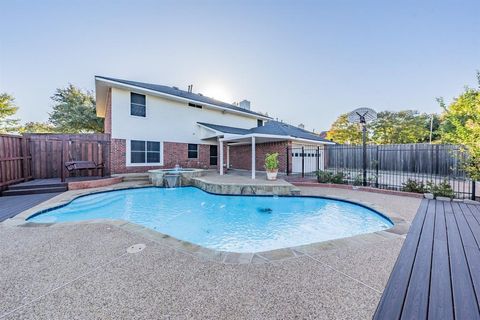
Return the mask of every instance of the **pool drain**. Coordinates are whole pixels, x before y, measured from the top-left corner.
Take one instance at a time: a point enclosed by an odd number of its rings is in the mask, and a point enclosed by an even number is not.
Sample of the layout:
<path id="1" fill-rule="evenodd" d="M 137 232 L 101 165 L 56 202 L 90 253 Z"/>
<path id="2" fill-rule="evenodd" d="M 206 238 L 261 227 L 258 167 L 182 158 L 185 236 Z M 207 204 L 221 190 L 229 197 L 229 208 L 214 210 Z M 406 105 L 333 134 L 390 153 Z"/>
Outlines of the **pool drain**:
<path id="1" fill-rule="evenodd" d="M 257 208 L 257 211 L 261 213 L 272 213 L 273 210 L 270 208 Z"/>
<path id="2" fill-rule="evenodd" d="M 127 248 L 127 253 L 136 253 L 140 252 L 145 249 L 146 245 L 144 244 L 136 244 Z"/>

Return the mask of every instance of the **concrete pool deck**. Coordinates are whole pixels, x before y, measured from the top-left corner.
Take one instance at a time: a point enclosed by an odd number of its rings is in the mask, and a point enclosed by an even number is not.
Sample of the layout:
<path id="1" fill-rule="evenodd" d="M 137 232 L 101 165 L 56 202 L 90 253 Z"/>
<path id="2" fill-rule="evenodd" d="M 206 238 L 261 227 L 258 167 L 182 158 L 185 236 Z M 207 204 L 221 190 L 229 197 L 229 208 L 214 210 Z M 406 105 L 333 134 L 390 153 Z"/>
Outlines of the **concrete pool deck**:
<path id="1" fill-rule="evenodd" d="M 13 219 L 0 224 L 0 319 L 68 319 L 77 318 L 164 319 L 217 318 L 221 319 L 298 318 L 333 319 L 368 319 L 372 316 L 404 239 L 402 235 L 393 234 L 367 242 L 360 237 L 353 241 L 343 240 L 336 244 L 307 252 L 300 252 L 293 257 L 264 263 L 236 264 L 222 263 L 191 254 L 150 238 L 139 232 L 122 228 L 119 224 L 103 223 L 72 223 L 37 226 L 26 224 L 18 227 Z M 368 203 L 382 212 L 398 216 L 410 222 L 420 204 L 420 199 L 368 193 L 359 191 L 300 187 L 302 195 L 326 195 Z M 49 200 L 35 209 L 51 205 L 83 191 L 70 191 Z M 146 249 L 137 253 L 127 253 L 126 248 L 139 243 L 146 244 Z M 121 183 L 114 188 L 134 187 L 135 183 Z"/>

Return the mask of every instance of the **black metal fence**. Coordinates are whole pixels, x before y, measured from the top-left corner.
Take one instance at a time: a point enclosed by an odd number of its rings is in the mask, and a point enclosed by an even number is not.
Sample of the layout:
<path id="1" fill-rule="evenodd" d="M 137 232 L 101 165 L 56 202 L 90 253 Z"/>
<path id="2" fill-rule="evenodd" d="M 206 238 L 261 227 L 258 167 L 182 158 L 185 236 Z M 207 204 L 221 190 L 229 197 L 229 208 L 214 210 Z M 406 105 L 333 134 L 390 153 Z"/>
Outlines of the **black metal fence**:
<path id="1" fill-rule="evenodd" d="M 304 177 L 316 177 L 318 171 L 322 177 L 334 179 L 338 182 L 360 186 L 364 185 L 384 189 L 407 191 L 427 189 L 433 187 L 450 185 L 456 198 L 472 198 L 475 191 L 474 184 L 461 167 L 467 156 L 462 147 L 457 145 L 433 144 L 400 144 L 398 145 L 367 145 L 366 150 L 366 161 L 364 167 L 363 146 L 341 145 L 328 145 L 324 149 L 316 147 L 305 147 L 297 148 L 293 147 L 289 149 L 291 163 L 288 174 Z"/>

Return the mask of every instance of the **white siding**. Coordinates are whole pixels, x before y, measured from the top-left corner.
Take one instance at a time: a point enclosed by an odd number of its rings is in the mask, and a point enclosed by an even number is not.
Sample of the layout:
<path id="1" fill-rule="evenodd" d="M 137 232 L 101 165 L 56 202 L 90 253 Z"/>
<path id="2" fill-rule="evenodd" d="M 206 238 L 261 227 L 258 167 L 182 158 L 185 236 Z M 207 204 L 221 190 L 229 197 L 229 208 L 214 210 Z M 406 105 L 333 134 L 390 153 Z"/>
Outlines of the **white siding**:
<path id="1" fill-rule="evenodd" d="M 201 109 L 187 106 L 188 104 L 148 95 L 146 97 L 146 117 L 130 116 L 130 91 L 116 88 L 112 88 L 112 138 L 125 139 L 129 140 L 134 139 L 142 140 L 161 141 L 202 144 L 200 143 L 207 143 L 200 138 L 204 135 L 196 122 L 202 122 L 244 128 L 248 129 L 257 126 L 257 119 L 205 108 Z"/>

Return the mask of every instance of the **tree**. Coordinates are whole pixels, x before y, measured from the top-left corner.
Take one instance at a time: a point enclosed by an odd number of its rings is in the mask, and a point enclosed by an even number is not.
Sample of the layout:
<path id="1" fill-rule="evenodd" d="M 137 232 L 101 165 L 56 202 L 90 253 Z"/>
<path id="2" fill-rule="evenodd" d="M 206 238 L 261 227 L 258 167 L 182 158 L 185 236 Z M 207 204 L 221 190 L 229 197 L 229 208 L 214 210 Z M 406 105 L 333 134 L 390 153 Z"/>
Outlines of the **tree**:
<path id="1" fill-rule="evenodd" d="M 429 141 L 430 125 L 431 118 L 426 114 L 421 114 L 417 111 L 413 110 L 405 110 L 396 112 L 386 111 L 379 112 L 377 120 L 373 121 L 371 125 L 372 137 L 373 142 L 380 144 L 394 144 L 417 143 L 425 142 Z"/>
<path id="2" fill-rule="evenodd" d="M 477 89 L 466 87 L 463 93 L 453 100 L 451 104 L 447 106 L 442 98 L 438 99 L 440 105 L 444 110 L 441 116 L 442 122 L 440 129 L 442 142 L 447 143 L 461 144 L 465 146 L 469 156 L 464 164 L 464 168 L 471 178 L 475 180 L 480 180 L 480 72 L 477 72 L 478 85 Z"/>
<path id="3" fill-rule="evenodd" d="M 69 84 L 65 89 L 57 89 L 55 93 L 51 98 L 56 103 L 53 107 L 53 111 L 49 115 L 49 122 L 55 126 L 59 132 L 72 133 L 103 132 L 103 119 L 96 116 L 95 101 L 92 93 L 88 91 L 85 92 L 71 84 Z"/>
<path id="4" fill-rule="evenodd" d="M 18 126 L 19 120 L 10 118 L 12 116 L 17 112 L 18 108 L 14 102 L 14 97 L 6 93 L 2 93 L 0 96 L 0 133 L 4 133 L 16 131 Z"/>
<path id="5" fill-rule="evenodd" d="M 362 144 L 362 132 L 360 126 L 357 124 L 353 124 L 348 121 L 347 114 L 341 114 L 335 121 L 331 126 L 330 130 L 327 133 L 326 138 L 340 144 Z"/>
<path id="6" fill-rule="evenodd" d="M 414 143 L 429 142 L 431 116 L 426 114 L 421 114 L 417 111 L 413 110 L 406 110 L 397 112 L 385 111 L 379 112 L 377 119 L 367 125 L 368 131 L 367 141 L 379 144 L 393 144 Z M 327 138 L 338 143 L 347 144 L 362 144 L 362 136 L 361 127 L 357 124 L 353 124 L 348 121 L 347 114 L 342 114 L 332 125 L 331 129 L 327 132 Z M 432 140 L 438 139 L 436 131 L 438 131 L 438 116 L 434 115 Z"/>
<path id="7" fill-rule="evenodd" d="M 442 99 L 439 99 L 440 104 L 444 110 L 442 114 L 442 123 L 440 129 L 442 141 L 446 143 L 455 143 L 467 145 L 478 145 L 480 142 L 480 90 L 470 88 L 466 88 L 464 92 L 451 103 L 450 105 L 446 106 Z"/>
<path id="8" fill-rule="evenodd" d="M 58 132 L 57 128 L 55 128 L 52 124 L 48 123 L 40 122 L 29 122 L 19 128 L 19 133 L 54 133 Z"/>

